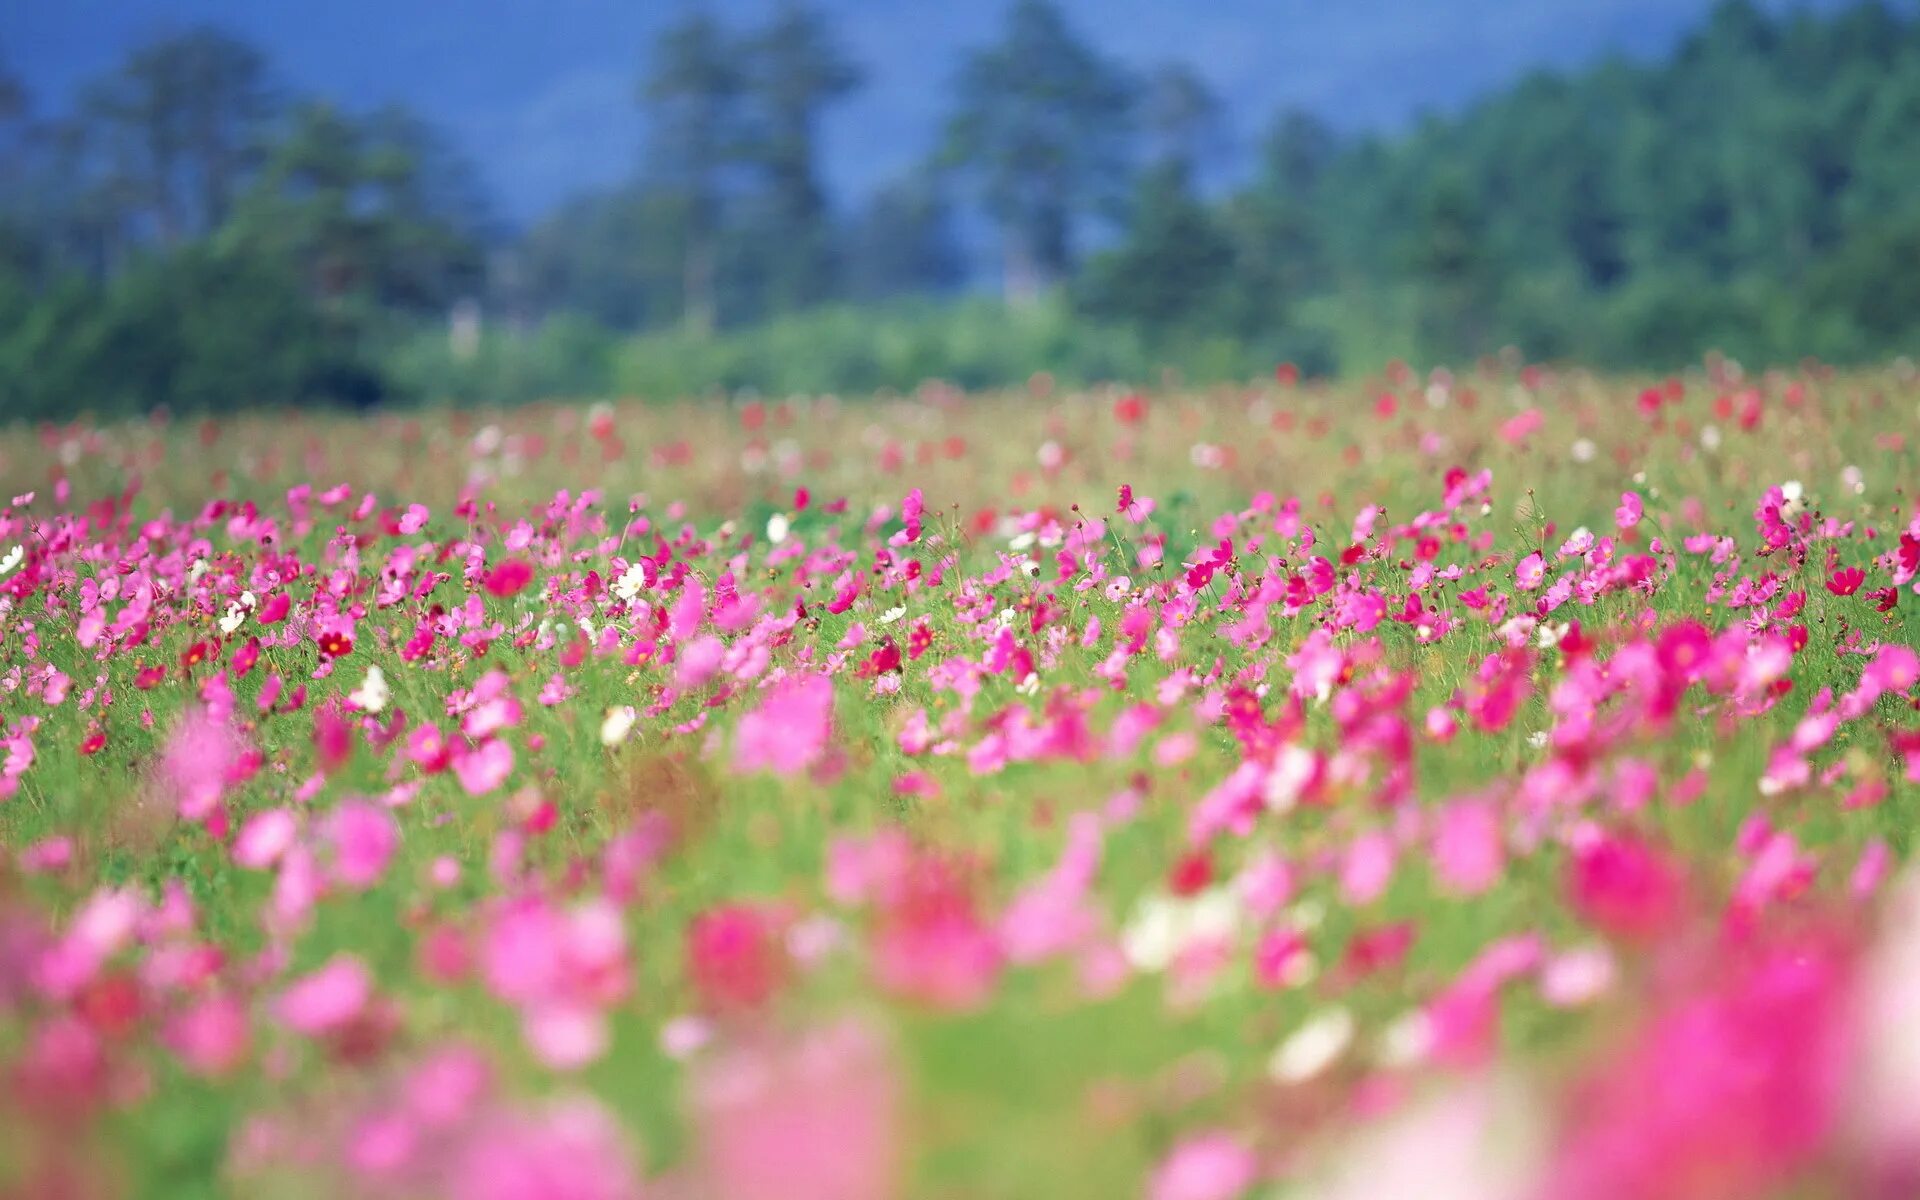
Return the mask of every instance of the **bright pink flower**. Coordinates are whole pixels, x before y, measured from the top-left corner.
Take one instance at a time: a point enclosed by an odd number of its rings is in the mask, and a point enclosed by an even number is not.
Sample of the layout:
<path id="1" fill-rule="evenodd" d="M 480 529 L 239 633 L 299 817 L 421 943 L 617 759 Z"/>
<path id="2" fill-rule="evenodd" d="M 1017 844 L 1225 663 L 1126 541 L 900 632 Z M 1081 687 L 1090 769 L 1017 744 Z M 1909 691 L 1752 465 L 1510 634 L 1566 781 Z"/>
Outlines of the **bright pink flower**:
<path id="1" fill-rule="evenodd" d="M 1631 834 L 1602 834 L 1576 851 L 1567 868 L 1566 884 L 1570 902 L 1584 920 L 1606 932 L 1628 940 L 1645 941 L 1671 934 L 1684 913 L 1686 901 L 1685 877 L 1657 849 Z"/>
<path id="2" fill-rule="evenodd" d="M 533 580 L 533 568 L 521 559 L 509 559 L 500 563 L 485 574 L 482 579 L 482 587 L 491 595 L 498 598 L 510 597 L 524 590 Z"/>
<path id="3" fill-rule="evenodd" d="M 1855 594 L 1863 585 L 1866 579 L 1865 570 L 1856 567 L 1834 569 L 1825 582 L 1826 589 L 1835 596 L 1845 597 Z"/>

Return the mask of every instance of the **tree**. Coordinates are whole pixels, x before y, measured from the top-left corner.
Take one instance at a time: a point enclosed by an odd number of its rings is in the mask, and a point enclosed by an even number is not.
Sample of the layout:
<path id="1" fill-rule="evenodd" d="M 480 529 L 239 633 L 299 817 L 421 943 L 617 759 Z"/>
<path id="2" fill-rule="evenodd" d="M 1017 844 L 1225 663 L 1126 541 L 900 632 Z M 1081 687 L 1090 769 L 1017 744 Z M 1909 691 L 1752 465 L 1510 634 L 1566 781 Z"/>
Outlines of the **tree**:
<path id="1" fill-rule="evenodd" d="M 1487 350 L 1493 267 L 1486 245 L 1486 216 L 1467 179 L 1457 172 L 1437 174 L 1429 183 L 1412 223 L 1407 259 L 1412 275 L 1428 289 L 1423 333 L 1437 357 L 1468 355 Z"/>
<path id="2" fill-rule="evenodd" d="M 650 163 L 652 179 L 675 201 L 684 247 L 681 292 L 683 321 L 693 333 L 711 333 L 718 321 L 717 282 L 720 233 L 730 178 L 741 161 L 740 107 L 745 85 L 740 55 L 728 33 L 709 15 L 699 11 L 661 33 L 639 92 L 651 120 Z"/>
<path id="3" fill-rule="evenodd" d="M 902 294 L 950 292 L 964 282 L 966 263 L 954 237 L 950 207 L 932 172 L 917 172 L 884 186 L 873 196 L 851 231 L 848 256 L 850 292 L 857 299 L 867 301 L 888 299 Z"/>
<path id="4" fill-rule="evenodd" d="M 263 158 L 265 130 L 278 109 L 264 59 L 253 46 L 217 30 L 203 27 L 155 41 L 132 52 L 116 73 L 90 86 L 82 104 L 83 116 L 98 129 L 111 160 L 116 187 L 164 245 L 207 233 L 223 222 L 243 185 Z"/>
<path id="5" fill-rule="evenodd" d="M 1080 309 L 1094 317 L 1127 321 L 1159 334 L 1179 328 L 1203 330 L 1219 315 L 1219 298 L 1227 288 L 1234 265 L 1234 247 L 1207 207 L 1195 197 L 1183 161 L 1176 159 L 1156 164 L 1143 177 L 1127 238 L 1120 246 L 1093 259 L 1076 291 Z"/>
<path id="6" fill-rule="evenodd" d="M 313 293 L 337 312 L 350 304 L 435 313 L 478 288 L 483 268 L 484 209 L 471 168 L 414 114 L 392 106 L 361 118 L 323 102 L 310 102 L 297 109 L 285 134 L 220 239 L 224 242 L 288 262 L 301 272 Z"/>
<path id="7" fill-rule="evenodd" d="M 574 198 L 533 228 L 518 247 L 517 256 L 527 304 L 540 315 L 569 311 L 584 314 L 612 329 L 634 330 L 663 325 L 679 316 L 681 248 L 676 244 L 678 201 L 654 188 L 635 185 Z"/>
<path id="8" fill-rule="evenodd" d="M 947 126 L 944 161 L 973 179 L 986 210 L 1001 229 L 1005 293 L 1016 302 L 1030 301 L 1045 286 L 1065 277 L 1072 267 L 1074 226 L 1099 202 L 1113 198 L 1126 175 L 1132 95 L 1127 77 L 1074 35 L 1057 8 L 1046 0 L 1017 0 L 1000 41 L 967 57 L 957 81 L 956 109 Z"/>
<path id="9" fill-rule="evenodd" d="M 826 107 L 852 93 L 864 79 L 861 70 L 839 49 L 823 16 L 795 0 L 787 0 L 766 27 L 747 45 L 747 96 L 753 108 L 745 153 L 760 175 L 762 217 L 756 232 L 764 241 L 769 306 L 776 311 L 793 309 L 818 301 L 834 291 L 832 239 L 826 194 L 817 174 L 818 123 Z"/>
<path id="10" fill-rule="evenodd" d="M 1224 149 L 1227 139 L 1224 112 L 1218 97 L 1199 75 L 1183 64 L 1171 64 L 1160 69 L 1150 81 L 1144 102 L 1143 123 L 1151 144 L 1151 152 L 1156 163 L 1175 164 L 1190 177 L 1204 168 L 1208 160 Z"/>

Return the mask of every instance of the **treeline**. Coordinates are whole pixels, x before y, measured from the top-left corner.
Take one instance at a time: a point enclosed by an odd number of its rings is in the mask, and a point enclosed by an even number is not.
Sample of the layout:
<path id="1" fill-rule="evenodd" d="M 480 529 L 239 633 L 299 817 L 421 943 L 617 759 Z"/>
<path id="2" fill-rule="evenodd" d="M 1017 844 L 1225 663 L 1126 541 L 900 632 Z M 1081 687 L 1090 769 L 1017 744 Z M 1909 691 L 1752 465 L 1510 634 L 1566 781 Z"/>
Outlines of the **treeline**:
<path id="1" fill-rule="evenodd" d="M 1314 371 L 1368 368 L 1390 357 L 1455 361 L 1503 348 L 1608 366 L 1671 367 L 1713 347 L 1750 360 L 1867 358 L 1911 350 L 1920 323 L 1920 52 L 1920 18 L 1876 0 L 1835 13 L 1770 15 L 1747 0 L 1726 0 L 1665 60 L 1534 75 L 1460 113 L 1389 136 L 1343 136 L 1312 113 L 1276 114 L 1250 154 L 1198 72 L 1177 62 L 1144 76 L 1121 68 L 1041 0 L 1014 0 L 997 40 L 961 55 L 947 119 L 919 165 L 867 197 L 836 205 L 820 169 L 820 127 L 865 78 L 824 15 L 792 2 L 759 27 L 732 27 L 698 11 L 668 28 L 644 55 L 635 90 L 649 130 L 630 184 L 575 199 L 519 234 L 492 222 L 473 168 L 404 110 L 357 112 L 286 93 L 255 49 L 212 29 L 145 46 L 56 117 L 41 117 L 0 67 L 0 412 L 447 397 L 511 400 L 548 392 L 907 387 L 930 375 L 985 386 L 1046 368 L 1068 377 L 1243 374 L 1288 359 Z"/>

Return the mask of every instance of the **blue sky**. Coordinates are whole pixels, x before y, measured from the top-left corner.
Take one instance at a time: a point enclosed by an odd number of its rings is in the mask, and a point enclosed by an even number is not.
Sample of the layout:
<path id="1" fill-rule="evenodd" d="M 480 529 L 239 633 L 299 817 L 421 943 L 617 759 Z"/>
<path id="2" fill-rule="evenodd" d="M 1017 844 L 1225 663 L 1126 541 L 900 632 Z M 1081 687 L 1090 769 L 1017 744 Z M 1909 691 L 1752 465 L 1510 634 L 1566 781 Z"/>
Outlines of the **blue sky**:
<path id="1" fill-rule="evenodd" d="M 263 45 L 288 85 L 358 104 L 402 100 L 442 125 L 480 163 L 504 216 L 526 221 L 579 189 L 616 182 L 633 171 L 644 130 L 633 100 L 635 79 L 652 34 L 687 8 L 691 0 L 0 0 L 0 52 L 26 80 L 43 107 L 56 108 L 82 81 L 108 70 L 128 48 L 158 33 L 203 21 L 224 26 Z M 1228 101 L 1238 135 L 1248 142 L 1282 105 L 1304 105 L 1345 128 L 1392 128 L 1423 109 L 1451 109 L 1537 66 L 1573 67 L 1612 52 L 1646 56 L 1666 49 L 1713 6 L 1705 0 L 1061 0 L 1078 29 L 1118 60 L 1141 70 L 1178 58 L 1198 68 Z M 938 134 L 950 77 L 965 49 L 993 37 L 1005 0 L 820 0 L 850 49 L 869 71 L 869 87 L 833 115 L 826 133 L 829 180 L 842 197 L 856 196 L 913 164 Z M 774 0 L 719 0 L 708 7 L 744 23 L 766 14 Z M 1806 7 L 1836 9 L 1844 0 L 1810 0 Z"/>

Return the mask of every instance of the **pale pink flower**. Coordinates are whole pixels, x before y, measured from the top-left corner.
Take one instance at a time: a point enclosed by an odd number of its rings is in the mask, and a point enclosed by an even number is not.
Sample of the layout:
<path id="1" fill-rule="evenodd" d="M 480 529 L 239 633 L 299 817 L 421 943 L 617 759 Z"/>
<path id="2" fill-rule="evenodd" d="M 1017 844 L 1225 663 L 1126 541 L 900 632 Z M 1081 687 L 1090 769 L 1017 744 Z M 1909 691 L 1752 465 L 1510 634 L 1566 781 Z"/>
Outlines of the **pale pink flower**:
<path id="1" fill-rule="evenodd" d="M 1177 1144 L 1156 1169 L 1148 1189 L 1149 1200 L 1232 1200 L 1243 1195 L 1252 1187 L 1258 1176 L 1258 1164 L 1252 1152 L 1238 1139 L 1227 1133 L 1211 1132 L 1187 1137 Z"/>
<path id="2" fill-rule="evenodd" d="M 321 1036 L 350 1024 L 364 1012 L 374 996 L 372 976 L 362 960 L 348 954 L 339 954 L 320 968 L 296 981 L 279 994 L 273 1004 L 274 1015 L 286 1026 L 307 1036 Z"/>
<path id="3" fill-rule="evenodd" d="M 751 1042 L 696 1061 L 691 1105 L 700 1143 L 699 1168 L 712 1195 L 733 1200 L 885 1200 L 898 1194 L 902 1141 L 900 1092 L 888 1046 L 862 1025 L 849 1021 L 803 1034 L 793 1041 Z"/>
<path id="4" fill-rule="evenodd" d="M 830 678 L 817 673 L 790 677 L 772 686 L 758 707 L 740 719 L 735 735 L 733 765 L 738 772 L 770 771 L 783 776 L 798 774 L 818 763 L 825 754 L 832 719 L 833 689 Z"/>

